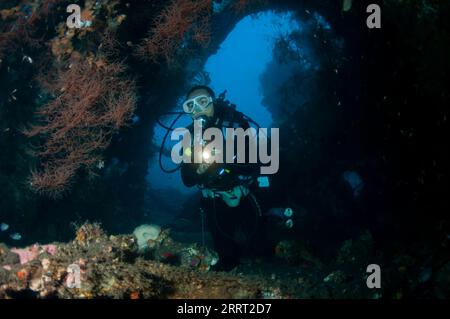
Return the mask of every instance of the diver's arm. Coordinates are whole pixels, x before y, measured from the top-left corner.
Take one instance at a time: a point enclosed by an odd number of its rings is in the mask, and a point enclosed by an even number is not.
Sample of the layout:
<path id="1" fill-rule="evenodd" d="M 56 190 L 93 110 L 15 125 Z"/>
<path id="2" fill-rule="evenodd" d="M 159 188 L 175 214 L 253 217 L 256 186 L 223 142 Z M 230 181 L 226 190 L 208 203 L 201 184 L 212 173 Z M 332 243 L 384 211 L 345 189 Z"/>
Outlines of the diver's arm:
<path id="1" fill-rule="evenodd" d="M 192 154 L 192 150 L 194 147 L 191 143 L 191 146 L 188 151 L 184 150 L 184 155 L 190 156 L 192 162 L 182 162 L 180 172 L 183 184 L 187 187 L 191 187 L 200 184 L 201 182 L 200 178 L 198 173 L 199 165 L 194 163 L 194 154 Z M 190 124 L 187 128 L 192 137 L 194 129 L 194 124 Z"/>

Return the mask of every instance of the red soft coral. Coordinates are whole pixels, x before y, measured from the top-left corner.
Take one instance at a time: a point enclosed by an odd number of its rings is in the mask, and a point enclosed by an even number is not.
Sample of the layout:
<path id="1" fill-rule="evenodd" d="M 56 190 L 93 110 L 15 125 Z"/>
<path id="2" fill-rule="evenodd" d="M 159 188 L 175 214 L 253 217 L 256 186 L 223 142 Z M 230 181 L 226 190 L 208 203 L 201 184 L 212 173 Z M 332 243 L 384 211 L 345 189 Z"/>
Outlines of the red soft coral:
<path id="1" fill-rule="evenodd" d="M 109 146 L 112 135 L 129 122 L 135 109 L 135 97 L 134 82 L 123 77 L 124 67 L 120 64 L 112 63 L 99 59 L 73 61 L 68 68 L 58 70 L 53 79 L 44 81 L 42 85 L 55 98 L 38 110 L 39 122 L 23 132 L 30 137 L 38 136 L 42 137 L 42 143 L 32 153 L 40 159 L 40 168 L 32 173 L 30 184 L 35 191 L 57 197 L 67 190 L 78 169 L 83 168 L 92 174 L 101 159 L 101 153 Z"/>
<path id="2" fill-rule="evenodd" d="M 186 37 L 189 32 L 193 32 L 192 40 L 205 47 L 210 42 L 209 18 L 212 13 L 212 0 L 175 0 L 170 4 L 155 18 L 154 27 L 150 30 L 149 37 L 143 40 L 142 44 L 138 48 L 138 55 L 153 62 L 157 62 L 162 58 L 169 65 L 176 64 L 177 53 Z"/>

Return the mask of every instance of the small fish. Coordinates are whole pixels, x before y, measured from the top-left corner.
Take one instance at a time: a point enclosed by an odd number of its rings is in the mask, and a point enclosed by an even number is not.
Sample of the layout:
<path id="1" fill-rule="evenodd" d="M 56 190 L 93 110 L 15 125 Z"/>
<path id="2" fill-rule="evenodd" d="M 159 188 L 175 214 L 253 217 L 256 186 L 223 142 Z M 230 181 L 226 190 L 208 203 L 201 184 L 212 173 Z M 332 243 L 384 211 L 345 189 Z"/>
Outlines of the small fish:
<path id="1" fill-rule="evenodd" d="M 0 226 L 0 231 L 7 231 L 9 229 L 9 225 L 5 223 L 1 223 Z"/>
<path id="2" fill-rule="evenodd" d="M 139 116 L 135 115 L 134 115 L 132 119 L 132 124 L 136 124 L 140 122 L 140 120 Z"/>
<path id="3" fill-rule="evenodd" d="M 100 160 L 97 164 L 97 168 L 99 169 L 103 169 L 105 166 L 105 162 L 102 160 Z"/>
<path id="4" fill-rule="evenodd" d="M 18 241 L 22 239 L 22 235 L 18 233 L 14 233 L 10 235 L 10 237 L 13 241 L 14 240 Z"/>
<path id="5" fill-rule="evenodd" d="M 359 196 L 361 192 L 364 187 L 364 183 L 361 177 L 357 172 L 353 171 L 346 171 L 342 174 L 342 178 L 349 184 L 353 191 L 353 194 L 355 198 Z"/>
<path id="6" fill-rule="evenodd" d="M 293 211 L 290 207 L 284 208 L 275 207 L 277 208 L 272 208 L 267 211 L 265 215 L 269 216 L 273 216 L 278 217 L 283 219 L 290 218 L 293 216 Z"/>
<path id="7" fill-rule="evenodd" d="M 342 9 L 342 11 L 346 12 L 350 11 L 350 10 L 352 7 L 352 0 L 343 0 Z"/>
<path id="8" fill-rule="evenodd" d="M 30 57 L 26 55 L 24 55 L 22 61 L 26 61 L 31 64 L 33 63 L 33 59 Z"/>

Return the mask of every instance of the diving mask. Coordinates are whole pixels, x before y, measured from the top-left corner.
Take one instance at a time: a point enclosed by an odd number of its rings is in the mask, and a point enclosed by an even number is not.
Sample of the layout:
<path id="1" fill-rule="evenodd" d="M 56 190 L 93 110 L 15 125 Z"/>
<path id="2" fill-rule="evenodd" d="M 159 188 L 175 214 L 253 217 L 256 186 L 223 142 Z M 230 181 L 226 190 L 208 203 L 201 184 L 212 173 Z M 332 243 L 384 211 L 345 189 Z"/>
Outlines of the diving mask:
<path id="1" fill-rule="evenodd" d="M 190 113 L 188 114 L 196 113 L 200 113 L 204 111 L 210 106 L 213 101 L 212 97 L 205 95 L 200 95 L 188 100 L 183 103 L 183 109 L 185 113 Z"/>

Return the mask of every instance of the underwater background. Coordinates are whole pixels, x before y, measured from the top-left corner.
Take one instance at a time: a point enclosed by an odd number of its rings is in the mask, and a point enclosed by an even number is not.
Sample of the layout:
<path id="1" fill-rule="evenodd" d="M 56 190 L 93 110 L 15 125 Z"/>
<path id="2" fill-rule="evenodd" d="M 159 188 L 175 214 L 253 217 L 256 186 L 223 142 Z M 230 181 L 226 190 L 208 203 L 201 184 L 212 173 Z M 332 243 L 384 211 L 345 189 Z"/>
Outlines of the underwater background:
<path id="1" fill-rule="evenodd" d="M 294 0 L 224 0 L 124 1 L 0 0 L 0 297 L 123 298 L 209 297 L 316 298 L 448 298 L 450 294 L 449 153 L 448 134 L 450 51 L 450 3 L 436 0 L 376 1 L 381 8 L 381 29 L 369 29 L 366 24 L 368 1 Z M 160 117 L 167 126 L 173 118 L 166 112 L 180 111 L 187 91 L 196 84 L 209 85 L 219 94 L 227 89 L 226 98 L 264 127 L 280 127 L 280 169 L 272 178 L 267 200 L 271 207 L 292 207 L 294 225 L 289 230 L 274 224 L 268 232 L 274 244 L 271 259 L 263 260 L 249 254 L 232 270 L 217 273 L 213 267 L 219 258 L 199 212 L 200 192 L 183 186 L 178 172 L 168 175 L 159 168 L 158 159 L 165 130 L 156 124 Z M 61 285 L 71 276 L 66 267 L 75 261 L 85 276 L 81 289 L 67 290 Z M 382 270 L 382 288 L 370 289 L 366 286 L 367 265 L 378 264 Z M 82 27 L 76 30 L 66 26 L 68 4 L 81 6 Z M 167 156 L 169 145 L 163 150 L 165 167 L 174 165 Z M 138 242 L 140 231 L 152 242 Z M 182 119 L 178 125 L 187 126 L 190 119 Z"/>

